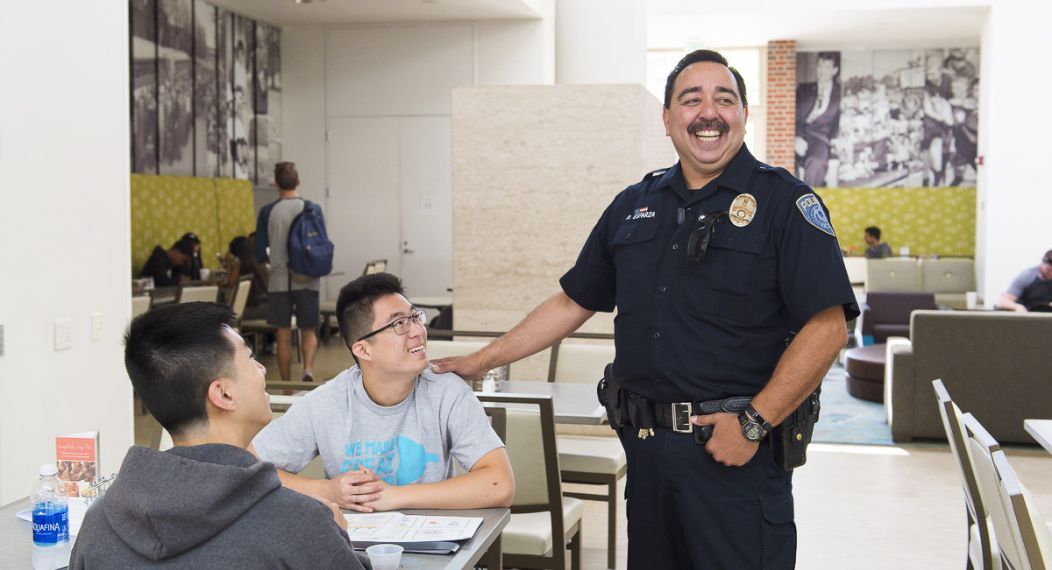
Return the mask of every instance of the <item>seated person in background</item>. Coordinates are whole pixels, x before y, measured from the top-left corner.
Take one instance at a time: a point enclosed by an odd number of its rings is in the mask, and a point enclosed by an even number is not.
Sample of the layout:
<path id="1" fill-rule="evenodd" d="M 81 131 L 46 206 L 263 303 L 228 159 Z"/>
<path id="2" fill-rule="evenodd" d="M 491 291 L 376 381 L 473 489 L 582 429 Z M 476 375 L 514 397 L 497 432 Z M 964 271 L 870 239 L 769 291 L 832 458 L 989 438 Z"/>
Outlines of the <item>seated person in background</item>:
<path id="1" fill-rule="evenodd" d="M 412 508 L 458 509 L 509 506 L 514 494 L 514 476 L 503 444 L 494 432 L 479 401 L 465 382 L 453 374 L 436 374 L 429 369 L 423 311 L 416 310 L 406 298 L 400 279 L 384 272 L 357 277 L 341 290 L 336 309 L 341 335 L 357 364 L 304 396 L 253 440 L 253 448 L 261 459 L 275 463 L 286 487 L 334 502 L 342 507 L 365 512 Z M 319 454 L 323 460 L 327 479 L 321 480 L 298 475 Z M 453 458 L 468 472 L 455 477 Z"/>
<path id="2" fill-rule="evenodd" d="M 192 279 L 194 272 L 194 259 L 199 260 L 199 256 L 195 256 L 195 252 L 199 252 L 200 241 L 194 233 L 186 233 L 166 251 L 160 245 L 156 245 L 140 273 L 139 277 L 152 277 L 156 287 L 173 286 Z M 198 262 L 197 269 L 199 275 L 200 266 Z"/>
<path id="3" fill-rule="evenodd" d="M 267 318 L 267 298 L 268 272 L 265 266 L 257 262 L 250 239 L 244 236 L 237 236 L 229 243 L 228 252 L 224 261 L 227 271 L 227 280 L 224 286 L 235 289 L 241 276 L 252 276 L 252 284 L 247 304 L 242 318 L 251 319 Z"/>
<path id="4" fill-rule="evenodd" d="M 996 306 L 997 309 L 1024 312 L 1035 310 L 1052 310 L 1052 255 L 1052 250 L 1048 250 L 1044 255 L 1040 265 L 1026 269 L 1015 278 Z"/>
<path id="5" fill-rule="evenodd" d="M 70 568 L 135 568 L 158 566 L 189 568 L 362 568 L 347 538 L 345 519 L 336 507 L 283 488 L 273 465 L 261 462 L 244 448 L 272 416 L 265 388 L 265 368 L 254 360 L 245 342 L 232 327 L 236 319 L 228 306 L 211 303 L 187 303 L 160 307 L 134 319 L 125 338 L 125 365 L 136 391 L 151 413 L 172 436 L 175 447 L 165 452 L 138 446 L 130 447 L 118 476 L 105 495 L 88 510 L 71 555 Z"/>
<path id="6" fill-rule="evenodd" d="M 873 226 L 865 228 L 864 240 L 868 247 L 865 251 L 865 258 L 878 259 L 892 256 L 892 251 L 889 245 L 885 242 L 880 241 L 881 231 L 878 227 Z"/>

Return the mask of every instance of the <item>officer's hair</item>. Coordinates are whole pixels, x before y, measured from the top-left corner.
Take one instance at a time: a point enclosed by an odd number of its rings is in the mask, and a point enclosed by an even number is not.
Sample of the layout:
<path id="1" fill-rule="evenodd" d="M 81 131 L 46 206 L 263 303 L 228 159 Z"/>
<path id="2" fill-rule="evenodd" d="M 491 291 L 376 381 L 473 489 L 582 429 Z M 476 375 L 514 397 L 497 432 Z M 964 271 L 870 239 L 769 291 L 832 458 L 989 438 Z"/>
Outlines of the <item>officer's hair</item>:
<path id="1" fill-rule="evenodd" d="M 841 56 L 840 52 L 830 51 L 823 51 L 817 53 L 816 63 L 818 59 L 819 60 L 828 60 L 832 62 L 837 69 L 839 69 Z"/>
<path id="2" fill-rule="evenodd" d="M 669 108 L 675 82 L 681 72 L 689 65 L 700 62 L 712 62 L 721 64 L 730 70 L 736 81 L 738 91 L 743 107 L 747 107 L 746 87 L 742 76 L 736 68 L 729 66 L 727 59 L 720 53 L 710 50 L 695 50 L 681 59 L 669 74 L 666 83 L 664 95 L 664 108 Z"/>
<path id="3" fill-rule="evenodd" d="M 875 226 L 871 226 L 864 229 L 865 233 L 873 237 L 878 240 L 880 239 L 881 235 L 881 229 Z"/>
<path id="4" fill-rule="evenodd" d="M 405 294 L 404 288 L 398 276 L 387 273 L 375 273 L 356 278 L 341 289 L 336 306 L 336 312 L 341 335 L 348 349 L 363 336 L 369 333 L 375 316 L 373 306 L 378 299 L 393 294 Z M 352 357 L 357 361 L 352 352 Z"/>
<path id="5" fill-rule="evenodd" d="M 278 162 L 274 168 L 274 176 L 275 182 L 279 189 L 284 190 L 293 190 L 299 187 L 300 182 L 298 172 L 293 162 Z"/>

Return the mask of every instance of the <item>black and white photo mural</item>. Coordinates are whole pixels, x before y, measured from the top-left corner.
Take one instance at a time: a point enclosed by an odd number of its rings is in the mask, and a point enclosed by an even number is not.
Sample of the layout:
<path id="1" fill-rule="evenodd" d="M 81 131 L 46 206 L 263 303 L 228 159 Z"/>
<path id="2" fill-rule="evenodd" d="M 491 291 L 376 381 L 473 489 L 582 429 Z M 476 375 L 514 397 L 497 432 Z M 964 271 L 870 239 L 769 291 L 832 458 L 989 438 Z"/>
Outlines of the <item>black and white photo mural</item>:
<path id="1" fill-rule="evenodd" d="M 249 179 L 255 184 L 269 185 L 273 164 L 280 161 L 280 29 L 248 19 L 199 0 L 129 0 L 131 19 L 130 58 L 132 71 L 131 92 L 131 144 L 132 172 L 140 173 Z"/>
<path id="2" fill-rule="evenodd" d="M 217 94 L 218 85 L 216 67 L 216 8 L 200 0 L 194 0 L 194 127 L 194 173 L 204 177 L 218 177 L 220 173 L 217 150 L 219 146 L 219 102 Z"/>
<path id="3" fill-rule="evenodd" d="M 132 141 L 131 158 L 132 172 L 141 173 L 157 173 L 157 123 L 156 30 L 155 0 L 131 0 L 129 7 L 131 27 L 130 60 L 132 78 L 130 99 L 131 105 L 131 137 Z"/>
<path id="4" fill-rule="evenodd" d="M 191 0 L 158 0 L 157 9 L 158 98 L 160 146 L 159 151 L 160 160 L 159 173 L 163 175 L 193 175 L 193 41 Z"/>
<path id="5" fill-rule="evenodd" d="M 971 186 L 975 184 L 978 95 L 978 49 L 972 48 L 914 50 L 862 50 L 797 53 L 796 137 L 795 142 L 797 176 L 813 187 Z"/>
<path id="6" fill-rule="evenodd" d="M 256 22 L 255 77 L 255 122 L 257 178 L 259 184 L 267 184 L 273 176 L 274 165 L 280 161 L 281 151 L 280 125 L 281 121 L 280 29 Z"/>
<path id="7" fill-rule="evenodd" d="M 254 21 L 235 15 L 233 34 L 232 85 L 233 93 L 233 109 L 230 147 L 234 165 L 234 178 L 255 180 L 255 155 L 254 148 L 255 142 L 253 118 L 254 113 L 253 72 L 255 38 Z"/>

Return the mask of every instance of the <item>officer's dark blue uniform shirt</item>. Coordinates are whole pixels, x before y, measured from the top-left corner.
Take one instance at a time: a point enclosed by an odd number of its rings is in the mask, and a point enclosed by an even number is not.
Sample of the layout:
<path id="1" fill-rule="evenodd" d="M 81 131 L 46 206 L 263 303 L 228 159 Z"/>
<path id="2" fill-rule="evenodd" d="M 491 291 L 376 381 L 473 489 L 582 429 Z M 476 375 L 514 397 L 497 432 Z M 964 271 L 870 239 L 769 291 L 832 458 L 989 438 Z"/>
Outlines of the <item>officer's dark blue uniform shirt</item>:
<path id="1" fill-rule="evenodd" d="M 858 317 L 858 308 L 826 209 L 810 188 L 784 170 L 758 162 L 744 145 L 721 175 L 700 190 L 688 191 L 678 164 L 665 171 L 657 171 L 620 193 L 603 214 L 587 240 L 575 264 L 560 280 L 564 292 L 584 309 L 609 312 L 616 307 L 614 375 L 623 387 L 657 402 L 697 401 L 756 394 L 767 383 L 791 336 L 818 312 L 842 304 L 847 320 Z M 750 193 L 757 203 L 753 220 L 740 228 L 723 215 L 715 225 L 707 253 L 700 263 L 687 257 L 688 236 L 698 227 L 698 215 L 726 211 L 741 193 Z"/>

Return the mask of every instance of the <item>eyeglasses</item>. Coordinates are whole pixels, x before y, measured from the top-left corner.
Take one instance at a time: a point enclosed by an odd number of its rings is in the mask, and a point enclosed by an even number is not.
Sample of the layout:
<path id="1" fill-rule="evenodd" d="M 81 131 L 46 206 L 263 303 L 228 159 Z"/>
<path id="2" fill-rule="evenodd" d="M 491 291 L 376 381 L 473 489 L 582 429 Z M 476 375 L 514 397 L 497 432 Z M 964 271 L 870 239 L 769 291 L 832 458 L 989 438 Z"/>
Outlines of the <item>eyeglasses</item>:
<path id="1" fill-rule="evenodd" d="M 393 329 L 396 334 L 401 335 L 407 334 L 412 324 L 424 326 L 426 319 L 426 313 L 422 310 L 417 310 L 408 316 L 399 318 L 378 329 L 375 330 L 359 338 L 358 341 L 364 340 L 380 333 L 388 329 Z"/>
<path id="2" fill-rule="evenodd" d="M 1044 264 L 1047 264 L 1052 265 L 1052 258 L 1045 258 L 1042 260 Z"/>
<path id="3" fill-rule="evenodd" d="M 701 262 L 705 256 L 716 224 L 720 219 L 728 213 L 725 211 L 721 211 L 702 214 L 698 218 L 699 226 L 690 234 L 687 247 L 687 253 L 689 258 L 696 262 Z"/>

